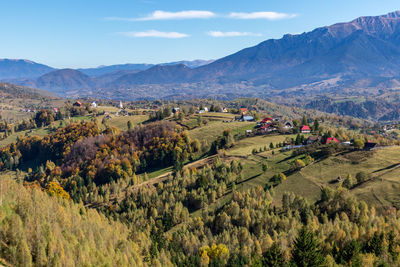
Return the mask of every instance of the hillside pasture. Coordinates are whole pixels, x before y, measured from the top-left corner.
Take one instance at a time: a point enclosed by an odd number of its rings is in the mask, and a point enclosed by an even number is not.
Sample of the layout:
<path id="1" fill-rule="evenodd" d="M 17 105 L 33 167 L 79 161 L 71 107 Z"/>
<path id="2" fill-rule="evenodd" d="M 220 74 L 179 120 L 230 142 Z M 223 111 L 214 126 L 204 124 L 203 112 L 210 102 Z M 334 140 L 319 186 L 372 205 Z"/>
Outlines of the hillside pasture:
<path id="1" fill-rule="evenodd" d="M 189 131 L 189 136 L 193 139 L 197 139 L 201 141 L 206 139 L 209 143 L 215 140 L 219 136 L 221 136 L 224 130 L 231 130 L 234 134 L 240 132 L 244 133 L 248 129 L 254 128 L 255 124 L 254 122 L 246 122 L 234 121 L 229 123 L 221 121 L 209 121 L 206 125 L 199 127 Z"/>

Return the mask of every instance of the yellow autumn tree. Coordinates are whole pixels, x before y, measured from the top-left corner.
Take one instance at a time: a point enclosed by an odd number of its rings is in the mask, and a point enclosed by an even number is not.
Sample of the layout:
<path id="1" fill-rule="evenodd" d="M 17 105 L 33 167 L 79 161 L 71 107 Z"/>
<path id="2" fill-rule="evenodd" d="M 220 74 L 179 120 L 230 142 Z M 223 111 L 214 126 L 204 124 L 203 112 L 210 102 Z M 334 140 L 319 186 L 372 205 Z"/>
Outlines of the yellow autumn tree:
<path id="1" fill-rule="evenodd" d="M 59 183 L 55 181 L 50 181 L 46 187 L 46 192 L 53 196 L 59 197 L 61 198 L 70 199 L 70 197 L 69 195 Z"/>
<path id="2" fill-rule="evenodd" d="M 200 250 L 201 258 L 202 258 L 202 262 L 203 264 L 203 259 L 205 263 L 207 259 L 208 256 L 209 261 L 212 261 L 214 259 L 219 258 L 226 261 L 229 257 L 229 251 L 226 245 L 222 244 L 216 245 L 214 242 L 211 247 L 207 246 L 202 247 Z"/>

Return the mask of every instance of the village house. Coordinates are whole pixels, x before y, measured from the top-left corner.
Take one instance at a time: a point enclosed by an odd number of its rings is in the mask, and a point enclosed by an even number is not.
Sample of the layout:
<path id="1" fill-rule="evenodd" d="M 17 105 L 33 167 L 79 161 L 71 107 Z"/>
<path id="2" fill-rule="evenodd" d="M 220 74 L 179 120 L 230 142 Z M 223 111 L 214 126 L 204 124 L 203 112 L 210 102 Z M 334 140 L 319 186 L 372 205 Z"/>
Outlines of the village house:
<path id="1" fill-rule="evenodd" d="M 261 132 L 268 133 L 272 132 L 277 130 L 275 126 L 274 128 L 274 125 L 270 124 L 266 124 L 260 127 Z"/>
<path id="2" fill-rule="evenodd" d="M 244 115 L 248 113 L 248 109 L 246 108 L 240 108 L 240 112 L 243 116 Z"/>
<path id="3" fill-rule="evenodd" d="M 305 134 L 310 133 L 311 133 L 311 128 L 309 126 L 305 125 L 304 124 L 301 128 L 301 133 Z"/>
<path id="4" fill-rule="evenodd" d="M 263 123 L 268 123 L 273 122 L 273 118 L 271 117 L 267 117 L 263 119 L 262 122 Z"/>
<path id="5" fill-rule="evenodd" d="M 335 143 L 339 143 L 339 141 L 334 137 L 332 138 L 327 138 L 324 143 L 325 144 L 329 144 L 333 142 Z"/>
<path id="6" fill-rule="evenodd" d="M 292 129 L 294 126 L 292 122 L 288 121 L 287 120 L 284 124 L 284 127 L 287 129 Z"/>
<path id="7" fill-rule="evenodd" d="M 224 113 L 228 113 L 228 109 L 225 107 L 223 108 L 221 108 L 221 112 Z"/>
<path id="8" fill-rule="evenodd" d="M 97 108 L 97 106 L 98 106 L 96 102 L 92 102 L 91 105 L 92 108 Z"/>
<path id="9" fill-rule="evenodd" d="M 80 101 L 75 101 L 77 102 L 73 103 L 73 106 L 80 107 L 84 106 L 83 105 Z"/>
<path id="10" fill-rule="evenodd" d="M 176 107 L 172 108 L 172 113 L 175 113 L 173 114 L 178 113 L 180 112 L 180 108 L 179 107 Z"/>
<path id="11" fill-rule="evenodd" d="M 245 115 L 241 117 L 241 120 L 244 121 L 254 121 L 254 117 L 249 115 Z"/>
<path id="12" fill-rule="evenodd" d="M 306 144 L 311 145 L 309 144 L 313 144 L 317 142 L 321 141 L 322 137 L 321 139 L 321 136 L 312 136 L 308 137 L 308 138 L 306 142 Z"/>

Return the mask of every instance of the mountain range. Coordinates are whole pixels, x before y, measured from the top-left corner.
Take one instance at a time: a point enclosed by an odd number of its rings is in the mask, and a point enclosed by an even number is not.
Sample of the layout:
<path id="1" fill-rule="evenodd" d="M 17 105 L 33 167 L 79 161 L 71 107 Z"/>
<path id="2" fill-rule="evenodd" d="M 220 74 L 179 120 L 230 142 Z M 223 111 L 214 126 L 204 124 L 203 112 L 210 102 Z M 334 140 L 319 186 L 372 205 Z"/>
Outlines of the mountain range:
<path id="1" fill-rule="evenodd" d="M 151 98 L 189 96 L 255 96 L 264 96 L 281 91 L 292 90 L 324 91 L 345 88 L 394 88 L 400 85 L 400 10 L 383 16 L 361 17 L 349 22 L 318 28 L 310 32 L 294 35 L 285 35 L 280 39 L 271 39 L 223 58 L 213 61 L 177 62 L 157 65 L 143 64 L 131 64 L 108 66 L 91 69 L 81 69 L 75 70 L 67 69 L 57 70 L 27 61 L 22 61 L 24 71 L 6 78 L 19 78 L 10 82 L 45 89 L 65 95 L 76 96 L 106 96 L 112 98 L 139 99 L 145 97 Z M 3 71 L 0 64 L 0 76 L 3 80 L 7 71 Z M 47 72 L 36 78 L 29 78 L 43 72 Z M 27 66 L 32 66 L 29 72 Z"/>
<path id="2" fill-rule="evenodd" d="M 172 69 L 177 65 L 183 65 L 191 68 L 195 68 L 213 62 L 213 60 L 204 60 L 182 61 L 172 62 L 157 64 L 121 64 L 106 66 L 101 66 L 94 68 L 64 69 L 57 69 L 46 65 L 23 59 L 0 59 L 0 80 L 20 85 L 44 89 L 61 94 L 69 90 L 95 88 L 108 85 L 113 81 L 125 75 L 137 73 L 158 66 L 171 66 Z"/>

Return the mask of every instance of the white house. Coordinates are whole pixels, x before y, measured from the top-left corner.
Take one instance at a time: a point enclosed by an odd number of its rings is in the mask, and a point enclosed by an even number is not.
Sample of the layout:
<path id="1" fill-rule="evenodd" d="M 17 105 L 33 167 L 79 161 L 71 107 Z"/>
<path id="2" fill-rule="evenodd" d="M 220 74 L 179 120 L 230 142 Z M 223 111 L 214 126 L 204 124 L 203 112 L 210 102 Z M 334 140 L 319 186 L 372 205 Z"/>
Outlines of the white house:
<path id="1" fill-rule="evenodd" d="M 97 106 L 98 106 L 96 102 L 92 102 L 91 105 L 92 108 L 97 108 Z"/>

